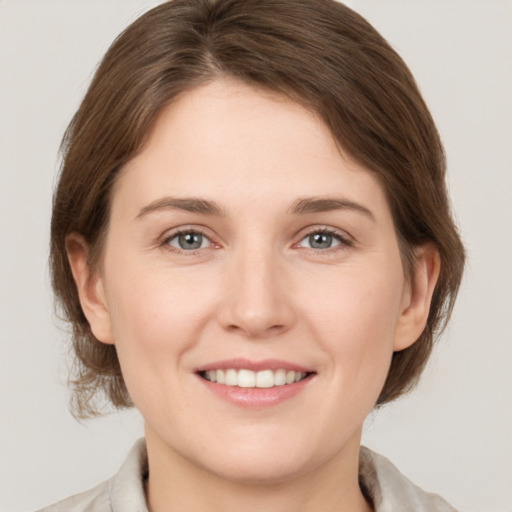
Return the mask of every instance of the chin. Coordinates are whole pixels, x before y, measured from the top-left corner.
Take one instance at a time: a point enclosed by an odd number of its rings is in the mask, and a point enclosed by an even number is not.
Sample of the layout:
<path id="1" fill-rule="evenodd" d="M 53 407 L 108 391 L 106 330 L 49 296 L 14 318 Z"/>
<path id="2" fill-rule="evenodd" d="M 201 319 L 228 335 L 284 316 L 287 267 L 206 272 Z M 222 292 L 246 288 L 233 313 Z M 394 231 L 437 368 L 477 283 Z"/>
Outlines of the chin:
<path id="1" fill-rule="evenodd" d="M 256 485 L 266 485 L 277 484 L 292 480 L 308 472 L 305 468 L 307 464 L 297 461 L 285 460 L 275 460 L 261 457 L 257 459 L 247 459 L 241 460 L 241 456 L 236 460 L 226 460 L 212 468 L 214 473 L 223 479 L 241 484 Z"/>
<path id="2" fill-rule="evenodd" d="M 312 459 L 314 454 L 309 452 L 308 444 L 301 440 L 297 443 L 290 442 L 290 440 L 265 440 L 265 436 L 261 436 L 252 442 L 240 443 L 232 443 L 226 447 L 219 453 L 219 445 L 213 453 L 208 454 L 209 461 L 205 459 L 205 453 L 202 454 L 202 461 L 198 460 L 206 469 L 224 479 L 238 483 L 257 484 L 266 484 L 279 483 L 291 480 L 308 472 L 315 465 Z"/>

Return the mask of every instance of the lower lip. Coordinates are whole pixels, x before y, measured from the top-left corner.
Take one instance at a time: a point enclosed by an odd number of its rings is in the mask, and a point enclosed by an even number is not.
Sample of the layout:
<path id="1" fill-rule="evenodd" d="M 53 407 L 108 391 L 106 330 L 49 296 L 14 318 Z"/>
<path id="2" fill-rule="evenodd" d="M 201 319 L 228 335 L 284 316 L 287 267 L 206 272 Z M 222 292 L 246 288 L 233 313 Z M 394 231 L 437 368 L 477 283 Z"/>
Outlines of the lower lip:
<path id="1" fill-rule="evenodd" d="M 295 396 L 299 393 L 309 384 L 312 379 L 313 375 L 309 375 L 304 379 L 295 383 L 269 388 L 246 388 L 235 386 L 227 386 L 222 384 L 214 383 L 203 378 L 198 375 L 198 377 L 207 388 L 217 396 L 229 402 L 238 406 L 252 408 L 263 408 L 277 405 Z"/>

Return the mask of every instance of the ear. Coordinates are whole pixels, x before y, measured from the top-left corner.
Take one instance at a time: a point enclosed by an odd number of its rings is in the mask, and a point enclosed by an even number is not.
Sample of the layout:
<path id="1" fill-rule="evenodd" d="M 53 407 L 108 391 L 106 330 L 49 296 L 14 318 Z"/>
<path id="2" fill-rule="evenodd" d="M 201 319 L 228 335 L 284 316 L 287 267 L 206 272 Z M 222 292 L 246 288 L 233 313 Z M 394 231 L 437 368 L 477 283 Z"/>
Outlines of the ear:
<path id="1" fill-rule="evenodd" d="M 432 297 L 440 273 L 440 258 L 437 248 L 430 243 L 416 248 L 413 272 L 411 280 L 404 289 L 400 313 L 396 327 L 395 336 L 394 351 L 401 351 L 412 345 L 420 336 L 426 325 L 429 314 Z"/>
<path id="2" fill-rule="evenodd" d="M 104 289 L 103 279 L 99 271 L 91 268 L 89 262 L 89 247 L 83 236 L 77 233 L 71 233 L 65 239 L 67 255 L 77 289 L 81 306 L 84 313 L 90 325 L 93 335 L 100 341 L 107 344 L 114 344 L 110 315 Z"/>

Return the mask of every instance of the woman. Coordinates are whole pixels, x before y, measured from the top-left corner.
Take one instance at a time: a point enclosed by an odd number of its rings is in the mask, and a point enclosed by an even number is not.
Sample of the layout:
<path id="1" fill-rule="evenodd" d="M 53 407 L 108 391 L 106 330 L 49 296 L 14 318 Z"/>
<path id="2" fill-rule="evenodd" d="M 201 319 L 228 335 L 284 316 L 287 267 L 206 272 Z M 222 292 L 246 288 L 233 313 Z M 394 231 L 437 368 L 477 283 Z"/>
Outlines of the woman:
<path id="1" fill-rule="evenodd" d="M 445 501 L 414 486 L 384 459 L 360 446 L 362 423 L 371 410 L 400 396 L 414 385 L 451 310 L 462 275 L 464 251 L 451 218 L 444 180 L 444 153 L 433 121 L 405 64 L 370 25 L 344 5 L 329 0 L 239 1 L 178 0 L 163 4 L 138 19 L 112 44 L 65 136 L 63 166 L 54 201 L 51 256 L 54 291 L 72 325 L 79 371 L 75 383 L 75 410 L 80 417 L 97 413 L 96 397 L 104 393 L 115 407 L 137 406 L 145 421 L 145 439 L 136 445 L 118 474 L 110 481 L 46 510 L 215 510 L 246 509 L 343 511 L 454 510 Z"/>

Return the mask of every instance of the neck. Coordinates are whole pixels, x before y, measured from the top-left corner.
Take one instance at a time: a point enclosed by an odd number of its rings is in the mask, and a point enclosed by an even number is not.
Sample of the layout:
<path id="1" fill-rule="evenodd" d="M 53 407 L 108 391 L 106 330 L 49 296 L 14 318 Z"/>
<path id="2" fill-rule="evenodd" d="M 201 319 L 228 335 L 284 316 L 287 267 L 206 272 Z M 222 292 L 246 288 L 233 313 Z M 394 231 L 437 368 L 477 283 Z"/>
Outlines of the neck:
<path id="1" fill-rule="evenodd" d="M 149 512 L 237 512 L 241 510 L 250 510 L 256 512 L 318 512 L 371 512 L 372 508 L 364 498 L 358 484 L 359 437 L 356 442 L 344 447 L 344 451 L 325 463 L 309 472 L 269 482 L 250 482 L 227 479 L 201 467 L 177 453 L 153 433 L 146 431 L 146 441 L 148 446 L 149 476 L 146 488 L 148 507 Z"/>

